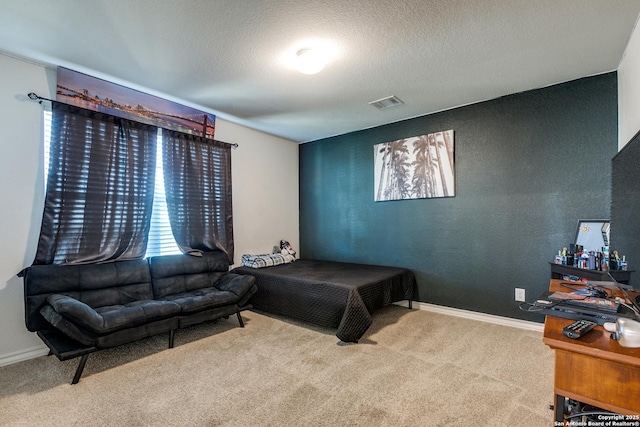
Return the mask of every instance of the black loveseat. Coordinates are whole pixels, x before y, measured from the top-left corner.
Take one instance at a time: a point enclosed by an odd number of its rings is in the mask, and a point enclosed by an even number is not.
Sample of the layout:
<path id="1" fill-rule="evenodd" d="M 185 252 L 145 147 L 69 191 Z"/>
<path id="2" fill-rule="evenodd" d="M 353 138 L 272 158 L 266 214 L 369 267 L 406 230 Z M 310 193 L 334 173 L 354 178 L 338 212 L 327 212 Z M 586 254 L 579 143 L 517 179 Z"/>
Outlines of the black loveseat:
<path id="1" fill-rule="evenodd" d="M 72 385 L 78 382 L 90 353 L 102 349 L 116 346 L 162 333 L 169 333 L 169 348 L 173 347 L 175 330 L 201 322 L 226 317 L 236 313 L 240 326 L 244 327 L 240 312 L 250 308 L 249 300 L 257 290 L 254 277 L 230 273 L 226 254 L 220 251 L 202 252 L 202 256 L 180 255 L 157 256 L 147 259 L 84 265 L 32 265 L 21 272 L 24 283 L 26 329 L 36 333 L 61 361 L 81 357 Z"/>

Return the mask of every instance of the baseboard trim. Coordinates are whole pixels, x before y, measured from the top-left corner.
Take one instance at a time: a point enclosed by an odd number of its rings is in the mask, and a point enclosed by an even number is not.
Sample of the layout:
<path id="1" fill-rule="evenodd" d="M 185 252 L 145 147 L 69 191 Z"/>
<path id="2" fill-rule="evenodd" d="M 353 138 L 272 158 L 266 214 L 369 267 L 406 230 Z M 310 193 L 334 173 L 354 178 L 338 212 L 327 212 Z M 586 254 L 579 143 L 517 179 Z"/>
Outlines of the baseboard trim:
<path id="1" fill-rule="evenodd" d="M 430 312 L 458 317 L 522 329 L 542 332 L 544 328 L 543 324 L 477 312 L 443 306 L 422 302 L 412 301 L 412 308 Z M 44 345 L 35 347 L 0 356 L 0 367 L 17 363 L 38 357 L 43 356 L 48 354 L 48 348 Z M 400 301 L 393 304 L 408 307 L 408 301 Z"/>
<path id="2" fill-rule="evenodd" d="M 47 347 L 43 346 L 38 346 L 0 356 L 0 367 L 9 365 L 42 356 L 47 355 L 49 351 Z"/>
<path id="3" fill-rule="evenodd" d="M 449 307 L 422 302 L 412 301 L 412 308 L 430 312 L 453 316 L 511 327 L 540 332 L 543 332 L 544 324 L 505 317 L 483 313 Z M 408 307 L 408 301 L 401 301 L 394 304 Z"/>

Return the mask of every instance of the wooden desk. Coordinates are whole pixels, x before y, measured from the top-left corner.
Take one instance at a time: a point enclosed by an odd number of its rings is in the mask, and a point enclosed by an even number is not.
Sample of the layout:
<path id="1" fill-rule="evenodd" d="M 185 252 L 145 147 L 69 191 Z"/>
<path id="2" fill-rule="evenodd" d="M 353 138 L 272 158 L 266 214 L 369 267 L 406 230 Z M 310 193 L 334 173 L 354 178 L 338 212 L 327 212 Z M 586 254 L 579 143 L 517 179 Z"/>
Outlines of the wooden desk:
<path id="1" fill-rule="evenodd" d="M 564 401 L 565 397 L 619 414 L 629 415 L 640 414 L 640 348 L 627 348 L 620 346 L 618 342 L 610 338 L 610 333 L 599 325 L 578 340 L 570 339 L 563 335 L 562 329 L 573 321 L 547 315 L 545 321 L 543 342 L 555 351 L 555 377 L 554 382 L 555 404 L 555 420 L 561 422 L 564 418 Z M 560 285 L 561 280 L 553 279 L 550 282 L 550 291 L 568 292 L 568 289 Z"/>

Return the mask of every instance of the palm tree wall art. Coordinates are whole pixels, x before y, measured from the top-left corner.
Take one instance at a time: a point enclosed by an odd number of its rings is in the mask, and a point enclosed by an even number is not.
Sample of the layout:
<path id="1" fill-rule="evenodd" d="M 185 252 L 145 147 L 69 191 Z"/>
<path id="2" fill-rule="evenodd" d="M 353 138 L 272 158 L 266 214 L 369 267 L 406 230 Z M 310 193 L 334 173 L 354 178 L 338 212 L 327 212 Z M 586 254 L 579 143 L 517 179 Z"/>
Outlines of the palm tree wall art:
<path id="1" fill-rule="evenodd" d="M 446 197 L 455 197 L 454 140 L 453 130 L 447 130 L 374 145 L 374 197 L 375 201 Z"/>

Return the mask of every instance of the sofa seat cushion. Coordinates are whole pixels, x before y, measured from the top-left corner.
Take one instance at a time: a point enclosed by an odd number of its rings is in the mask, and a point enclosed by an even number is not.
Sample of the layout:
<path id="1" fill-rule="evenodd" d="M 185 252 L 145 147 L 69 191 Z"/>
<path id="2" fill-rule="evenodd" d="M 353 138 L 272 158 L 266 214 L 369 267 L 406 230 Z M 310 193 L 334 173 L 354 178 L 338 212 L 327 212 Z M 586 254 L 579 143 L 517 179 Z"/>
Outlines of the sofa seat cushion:
<path id="1" fill-rule="evenodd" d="M 191 313 L 221 306 L 235 304 L 238 298 L 234 293 L 227 291 L 222 291 L 214 287 L 198 289 L 188 292 L 174 294 L 165 296 L 162 300 L 170 301 L 179 305 L 183 313 Z"/>
<path id="2" fill-rule="evenodd" d="M 173 316 L 180 312 L 180 306 L 170 301 L 140 300 L 121 305 L 113 305 L 100 307 L 95 309 L 84 303 L 73 298 L 63 295 L 55 294 L 46 298 L 49 305 L 59 314 L 82 328 L 97 334 L 105 334 Z"/>

